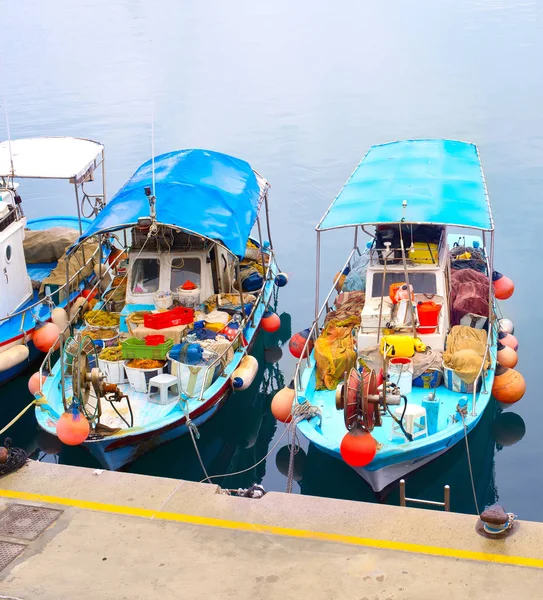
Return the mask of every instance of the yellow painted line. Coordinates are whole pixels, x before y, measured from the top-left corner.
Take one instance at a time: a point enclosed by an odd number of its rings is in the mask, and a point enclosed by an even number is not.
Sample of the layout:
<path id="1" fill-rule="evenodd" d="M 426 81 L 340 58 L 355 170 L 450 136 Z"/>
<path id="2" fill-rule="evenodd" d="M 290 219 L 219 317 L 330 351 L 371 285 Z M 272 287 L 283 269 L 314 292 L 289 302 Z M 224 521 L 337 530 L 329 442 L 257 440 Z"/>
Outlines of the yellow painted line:
<path id="1" fill-rule="evenodd" d="M 259 524 L 164 511 L 59 497 L 27 492 L 0 489 L 0 497 L 27 501 L 61 505 L 80 509 L 120 515 L 138 517 L 196 525 L 257 533 L 265 533 L 279 536 L 339 543 L 383 550 L 389 550 L 482 562 L 486 562 L 543 569 L 543 559 L 442 547 L 369 538 Z"/>

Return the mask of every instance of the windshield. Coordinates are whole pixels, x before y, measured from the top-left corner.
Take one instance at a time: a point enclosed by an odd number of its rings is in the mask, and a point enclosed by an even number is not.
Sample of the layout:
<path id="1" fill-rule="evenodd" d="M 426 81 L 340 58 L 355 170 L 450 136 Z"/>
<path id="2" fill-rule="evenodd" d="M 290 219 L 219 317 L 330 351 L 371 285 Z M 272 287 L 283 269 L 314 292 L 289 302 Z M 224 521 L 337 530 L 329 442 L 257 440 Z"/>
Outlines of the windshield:
<path id="1" fill-rule="evenodd" d="M 436 278 L 434 273 L 410 272 L 409 277 L 410 284 L 413 288 L 414 293 L 433 294 L 437 294 L 436 283 Z M 390 285 L 394 283 L 405 282 L 405 274 L 398 272 L 388 272 L 386 276 L 384 291 L 385 298 L 389 293 Z M 378 272 L 373 275 L 372 297 L 381 297 L 383 288 L 383 272 Z"/>
<path id="2" fill-rule="evenodd" d="M 158 259 L 154 258 L 141 258 L 136 260 L 132 268 L 132 292 L 143 294 L 153 293 L 157 291 L 159 287 L 160 263 Z"/>
<path id="3" fill-rule="evenodd" d="M 199 258 L 177 257 L 172 260 L 171 280 L 170 291 L 177 291 L 177 288 L 183 285 L 186 281 L 190 281 L 200 287 L 201 277 L 201 264 Z"/>

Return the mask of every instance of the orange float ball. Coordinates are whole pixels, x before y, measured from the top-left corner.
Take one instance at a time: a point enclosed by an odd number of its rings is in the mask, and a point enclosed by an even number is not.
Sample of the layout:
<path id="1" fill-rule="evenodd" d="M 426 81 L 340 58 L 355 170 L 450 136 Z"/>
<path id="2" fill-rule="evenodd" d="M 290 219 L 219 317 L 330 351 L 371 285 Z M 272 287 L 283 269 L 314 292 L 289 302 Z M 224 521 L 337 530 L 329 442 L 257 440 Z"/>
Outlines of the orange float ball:
<path id="1" fill-rule="evenodd" d="M 289 423 L 292 419 L 292 414 L 291 414 L 293 403 L 295 399 L 294 383 L 293 380 L 290 384 L 277 392 L 274 397 L 271 404 L 271 410 L 274 417 L 279 421 L 285 423 Z"/>
<path id="2" fill-rule="evenodd" d="M 73 446 L 78 445 L 85 441 L 89 434 L 90 428 L 88 420 L 83 416 L 77 408 L 70 408 L 63 413 L 57 422 L 56 431 L 58 437 L 60 441 L 67 445 Z"/>
<path id="3" fill-rule="evenodd" d="M 375 439 L 366 431 L 359 427 L 356 427 L 345 435 L 342 440 L 340 447 L 340 452 L 344 461 L 352 467 L 363 467 L 369 464 L 375 456 L 377 449 L 377 445 Z"/>
<path id="4" fill-rule="evenodd" d="M 292 355 L 296 358 L 301 358 L 303 350 L 308 338 L 310 333 L 310 329 L 306 329 L 293 335 L 289 342 L 289 350 Z M 310 340 L 303 358 L 306 358 L 309 351 L 310 354 L 313 350 L 314 344 L 313 340 Z"/>
<path id="5" fill-rule="evenodd" d="M 497 359 L 498 363 L 504 367 L 513 368 L 517 365 L 518 361 L 518 356 L 516 352 L 510 347 L 498 342 L 497 353 Z"/>
<path id="6" fill-rule="evenodd" d="M 492 278 L 494 290 L 494 294 L 496 298 L 501 300 L 505 300 L 509 298 L 513 295 L 514 291 L 514 285 L 513 281 L 509 278 L 498 272 L 494 271 L 492 275 Z"/>
<path id="7" fill-rule="evenodd" d="M 40 375 L 38 371 L 29 378 L 28 385 L 29 392 L 34 395 L 39 391 L 40 387 Z M 42 375 L 41 385 L 46 380 L 46 376 Z"/>
<path id="8" fill-rule="evenodd" d="M 280 318 L 276 313 L 269 311 L 265 311 L 263 315 L 261 323 L 264 330 L 268 332 L 272 333 L 276 331 L 280 328 L 281 324 Z"/>
<path id="9" fill-rule="evenodd" d="M 48 352 L 56 343 L 55 350 L 59 348 L 59 342 L 57 343 L 60 333 L 60 330 L 58 326 L 52 323 L 46 323 L 45 325 L 34 331 L 32 338 L 35 347 L 42 352 Z"/>
<path id="10" fill-rule="evenodd" d="M 524 395 L 526 388 L 526 384 L 522 375 L 518 372 L 512 369 L 497 365 L 495 375 L 492 391 L 493 396 L 500 402 L 507 404 L 512 404 L 520 400 Z"/>
<path id="11" fill-rule="evenodd" d="M 519 344 L 517 339 L 514 335 L 507 333 L 503 332 L 499 332 L 498 337 L 499 340 L 502 344 L 511 348 L 516 352 L 518 350 Z"/>

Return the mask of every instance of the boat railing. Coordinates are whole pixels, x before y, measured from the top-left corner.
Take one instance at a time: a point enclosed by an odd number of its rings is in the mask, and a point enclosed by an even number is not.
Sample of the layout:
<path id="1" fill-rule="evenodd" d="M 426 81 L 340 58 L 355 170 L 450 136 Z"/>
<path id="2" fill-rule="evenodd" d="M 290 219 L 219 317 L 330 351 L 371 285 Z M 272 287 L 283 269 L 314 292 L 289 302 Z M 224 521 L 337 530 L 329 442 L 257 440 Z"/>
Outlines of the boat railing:
<path id="1" fill-rule="evenodd" d="M 47 303 L 54 304 L 53 297 L 59 295 L 67 287 L 71 287 L 72 283 L 80 276 L 81 272 L 85 270 L 93 261 L 98 253 L 101 252 L 99 246 L 88 259 L 69 280 L 69 282 L 65 283 L 57 289 L 49 294 L 45 295 L 44 297 L 33 304 L 27 307 L 0 319 L 0 324 L 6 321 L 21 315 L 23 315 L 40 305 Z"/>
<path id="2" fill-rule="evenodd" d="M 319 323 L 322 316 L 326 316 L 330 311 L 330 300 L 334 292 L 337 291 L 336 286 L 344 270 L 350 266 L 352 258 L 356 253 L 361 254 L 357 245 L 351 251 L 347 259 L 342 268 L 338 273 L 334 280 L 333 284 L 324 301 L 313 323 L 301 353 L 301 358 L 297 361 L 294 377 L 294 388 L 296 401 L 298 401 L 298 390 L 303 390 L 302 379 L 303 364 L 305 363 L 308 368 L 311 364 L 311 353 L 309 349 L 311 342 L 315 343 L 321 331 Z"/>
<path id="3" fill-rule="evenodd" d="M 246 352 L 243 342 L 243 337 L 245 326 L 249 323 L 254 324 L 255 313 L 263 301 L 263 294 L 260 293 L 249 314 L 240 325 L 238 332 L 231 342 L 229 346 L 210 363 L 207 365 L 203 380 L 206 381 L 210 369 L 214 369 L 223 359 L 230 349 L 239 346 Z M 265 280 L 261 289 L 264 290 L 267 283 L 273 279 L 273 267 L 275 264 L 275 257 L 272 247 L 267 250 L 269 258 L 268 266 L 265 272 Z M 197 402 L 199 403 L 203 400 L 203 396 L 205 392 L 205 386 L 202 386 Z M 227 365 L 224 365 L 218 377 L 223 376 Z"/>

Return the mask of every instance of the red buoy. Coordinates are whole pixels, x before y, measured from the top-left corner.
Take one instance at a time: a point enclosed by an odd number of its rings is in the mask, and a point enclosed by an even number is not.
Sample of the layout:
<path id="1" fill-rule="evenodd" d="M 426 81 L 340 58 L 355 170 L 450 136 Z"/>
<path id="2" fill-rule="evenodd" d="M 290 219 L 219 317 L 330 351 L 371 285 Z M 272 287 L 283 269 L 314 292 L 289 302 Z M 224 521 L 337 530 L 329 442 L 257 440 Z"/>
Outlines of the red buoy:
<path id="1" fill-rule="evenodd" d="M 505 367 L 509 368 L 513 368 L 517 365 L 518 361 L 518 356 L 516 352 L 510 347 L 498 341 L 497 352 L 497 360 L 499 364 Z"/>
<path id="2" fill-rule="evenodd" d="M 40 375 L 38 371 L 29 378 L 28 385 L 29 392 L 34 395 L 39 391 L 40 387 Z M 46 376 L 42 374 L 41 384 L 46 381 Z"/>
<path id="3" fill-rule="evenodd" d="M 56 343 L 60 335 L 60 330 L 58 326 L 52 323 L 47 323 L 34 331 L 32 338 L 35 347 L 42 352 L 47 353 Z M 54 349 L 58 349 L 60 342 L 58 342 Z"/>
<path id="4" fill-rule="evenodd" d="M 516 371 L 497 364 L 492 391 L 493 396 L 500 402 L 507 404 L 512 404 L 520 400 L 523 396 L 526 390 L 526 384 L 522 375 Z"/>
<path id="5" fill-rule="evenodd" d="M 340 452 L 343 459 L 346 463 L 353 467 L 363 467 L 369 464 L 375 456 L 377 449 L 377 445 L 375 439 L 366 431 L 360 427 L 356 427 L 345 435 L 342 440 L 340 447 Z"/>
<path id="6" fill-rule="evenodd" d="M 503 332 L 499 332 L 498 335 L 499 342 L 506 346 L 513 349 L 515 352 L 518 350 L 519 344 L 517 339 L 514 335 L 507 333 Z"/>
<path id="7" fill-rule="evenodd" d="M 262 328 L 266 331 L 272 333 L 276 331 L 280 328 L 281 324 L 280 318 L 277 314 L 271 311 L 265 311 L 261 320 Z"/>
<path id="8" fill-rule="evenodd" d="M 271 404 L 271 410 L 274 417 L 279 421 L 285 423 L 289 423 L 292 419 L 292 415 L 291 413 L 293 404 L 295 399 L 294 382 L 292 380 L 291 383 L 277 392 L 274 397 Z"/>
<path id="9" fill-rule="evenodd" d="M 291 354 L 296 358 L 301 358 L 303 350 L 308 338 L 310 333 L 310 329 L 308 328 L 297 333 L 293 335 L 289 342 L 289 349 Z M 306 358 L 308 354 L 312 352 L 314 345 L 313 340 L 310 340 L 307 348 L 305 353 L 303 357 Z"/>
<path id="10" fill-rule="evenodd" d="M 73 446 L 78 445 L 85 441 L 89 434 L 90 428 L 88 420 L 82 415 L 76 406 L 73 403 L 70 408 L 63 413 L 57 422 L 56 427 L 56 433 L 61 442 L 67 445 Z"/>
<path id="11" fill-rule="evenodd" d="M 494 271 L 492 275 L 492 280 L 494 289 L 494 293 L 496 298 L 501 300 L 505 300 L 509 298 L 513 295 L 514 291 L 514 284 L 511 279 L 496 271 Z"/>

